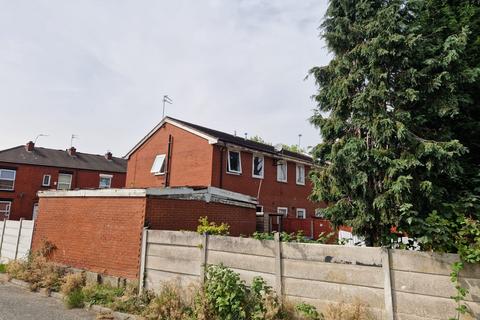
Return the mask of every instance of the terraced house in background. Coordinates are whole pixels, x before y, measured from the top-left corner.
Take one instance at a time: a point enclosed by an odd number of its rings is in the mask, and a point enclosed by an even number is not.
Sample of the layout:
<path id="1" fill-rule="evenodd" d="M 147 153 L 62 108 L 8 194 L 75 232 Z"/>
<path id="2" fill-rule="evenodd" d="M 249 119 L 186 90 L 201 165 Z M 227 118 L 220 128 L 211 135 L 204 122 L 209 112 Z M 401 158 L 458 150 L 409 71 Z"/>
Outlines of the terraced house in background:
<path id="1" fill-rule="evenodd" d="M 308 198 L 313 188 L 307 177 L 313 163 L 312 159 L 307 155 L 279 149 L 272 146 L 169 117 L 166 117 L 142 139 L 126 156 L 128 163 L 126 182 L 126 188 L 157 188 L 186 186 L 193 187 L 215 187 L 248 195 L 258 199 L 257 211 L 281 215 L 271 220 L 275 224 L 283 220 L 281 228 L 287 231 L 304 230 L 307 235 L 318 236 L 318 229 L 314 221 L 322 227 L 326 222 L 318 219 L 314 220 L 322 204 L 312 203 Z"/>
<path id="2" fill-rule="evenodd" d="M 55 189 L 66 190 L 84 188 L 121 188 L 125 187 L 126 167 L 126 161 L 121 158 L 113 157 L 109 151 L 104 155 L 99 155 L 77 152 L 74 147 L 64 150 L 59 150 L 37 147 L 30 141 L 24 146 L 20 146 L 0 151 L 0 220 L 7 219 L 17 220 L 21 218 L 30 219 L 35 218 L 38 211 L 38 201 L 37 192 L 41 190 Z"/>

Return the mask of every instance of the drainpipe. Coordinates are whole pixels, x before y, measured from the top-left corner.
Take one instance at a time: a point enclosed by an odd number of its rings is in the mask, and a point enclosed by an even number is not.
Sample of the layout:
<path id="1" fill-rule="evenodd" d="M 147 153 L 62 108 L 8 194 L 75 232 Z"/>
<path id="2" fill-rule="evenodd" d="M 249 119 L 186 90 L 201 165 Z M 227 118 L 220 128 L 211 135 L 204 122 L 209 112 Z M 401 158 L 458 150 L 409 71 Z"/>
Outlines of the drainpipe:
<path id="1" fill-rule="evenodd" d="M 170 183 L 169 178 L 170 180 L 170 170 L 171 164 L 170 166 L 171 160 L 171 154 L 173 143 L 173 136 L 170 134 L 169 136 L 167 154 L 166 172 L 165 175 L 165 187 L 168 187 Z"/>
<path id="2" fill-rule="evenodd" d="M 224 151 L 227 149 L 224 147 L 220 147 L 220 167 L 219 188 L 223 188 L 223 173 L 224 167 L 223 169 L 224 161 Z"/>

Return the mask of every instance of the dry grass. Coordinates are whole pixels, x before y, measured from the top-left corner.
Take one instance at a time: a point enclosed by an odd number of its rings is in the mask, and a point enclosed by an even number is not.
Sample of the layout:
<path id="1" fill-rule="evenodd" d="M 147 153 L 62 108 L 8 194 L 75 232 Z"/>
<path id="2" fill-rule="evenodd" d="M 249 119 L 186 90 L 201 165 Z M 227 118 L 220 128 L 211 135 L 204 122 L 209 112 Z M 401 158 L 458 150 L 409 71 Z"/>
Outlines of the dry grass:
<path id="1" fill-rule="evenodd" d="M 41 288 L 45 288 L 49 291 L 58 291 L 62 283 L 62 278 L 65 273 L 65 268 L 53 263 L 48 262 L 46 258 L 40 255 L 32 255 L 26 260 L 18 260 L 12 261 L 7 264 L 6 270 L 10 278 L 14 278 L 28 282 L 32 291 L 35 291 Z"/>
<path id="2" fill-rule="evenodd" d="M 186 311 L 187 307 L 187 303 L 184 298 L 184 292 L 178 282 L 177 280 L 172 282 L 168 282 L 164 284 L 158 296 L 152 300 L 144 314 L 147 319 L 158 319 L 181 320 L 187 319 Z"/>
<path id="3" fill-rule="evenodd" d="M 342 303 L 335 304 L 330 304 L 327 309 L 324 313 L 325 317 L 325 320 L 374 320 L 373 316 L 369 313 L 364 304 L 358 302 L 354 302 L 353 304 Z"/>
<path id="4" fill-rule="evenodd" d="M 59 291 L 65 295 L 67 295 L 76 290 L 78 290 L 82 289 L 85 285 L 85 277 L 83 273 L 70 273 L 72 274 L 68 274 L 63 277 L 63 282 Z"/>

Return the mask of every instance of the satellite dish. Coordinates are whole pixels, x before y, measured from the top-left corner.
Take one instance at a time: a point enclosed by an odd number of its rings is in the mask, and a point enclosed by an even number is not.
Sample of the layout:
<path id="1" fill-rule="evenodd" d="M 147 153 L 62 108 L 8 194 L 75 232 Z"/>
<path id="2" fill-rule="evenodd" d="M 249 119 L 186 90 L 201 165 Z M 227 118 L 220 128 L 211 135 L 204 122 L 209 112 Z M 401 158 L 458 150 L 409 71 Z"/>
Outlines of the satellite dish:
<path id="1" fill-rule="evenodd" d="M 281 152 L 283 149 L 283 145 L 281 144 L 277 144 L 274 146 L 274 150 L 277 152 Z"/>

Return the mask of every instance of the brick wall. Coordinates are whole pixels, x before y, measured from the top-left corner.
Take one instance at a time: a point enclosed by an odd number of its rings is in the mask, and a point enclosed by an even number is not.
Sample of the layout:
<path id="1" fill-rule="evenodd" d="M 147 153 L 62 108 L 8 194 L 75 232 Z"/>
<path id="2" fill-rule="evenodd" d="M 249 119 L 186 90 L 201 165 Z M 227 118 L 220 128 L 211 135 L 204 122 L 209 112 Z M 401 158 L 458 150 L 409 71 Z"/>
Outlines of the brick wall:
<path id="1" fill-rule="evenodd" d="M 151 197 L 147 201 L 146 223 L 153 229 L 172 230 L 188 230 L 195 231 L 198 225 L 198 221 L 201 216 L 208 216 L 209 221 L 213 221 L 219 224 L 223 222 L 230 224 L 230 234 L 235 236 L 242 235 L 250 235 L 256 231 L 256 217 L 255 208 L 248 208 L 211 202 L 207 203 L 203 201 L 156 198 Z"/>
<path id="2" fill-rule="evenodd" d="M 58 180 L 59 171 L 72 174 L 72 189 L 81 188 L 99 188 L 100 173 L 110 174 L 113 176 L 112 181 L 112 188 L 123 188 L 125 184 L 126 173 L 115 173 L 85 170 L 69 169 L 64 169 L 56 167 L 40 166 L 20 164 L 15 164 L 0 162 L 0 168 L 16 169 L 16 177 L 14 191 L 0 191 L 0 200 L 12 201 L 10 220 L 17 220 L 21 218 L 28 219 L 32 219 L 33 210 L 34 204 L 38 202 L 37 192 L 43 190 L 56 189 L 56 184 Z M 42 186 L 43 175 L 51 175 L 51 185 L 46 187 Z"/>
<path id="3" fill-rule="evenodd" d="M 213 186 L 257 197 L 260 205 L 264 206 L 264 212 L 277 212 L 277 207 L 288 207 L 288 216 L 291 218 L 296 218 L 296 209 L 301 208 L 306 209 L 307 217 L 314 217 L 315 208 L 326 206 L 323 204 L 318 204 L 311 202 L 308 198 L 312 191 L 312 186 L 310 181 L 306 178 L 306 185 L 296 185 L 296 164 L 292 161 L 287 162 L 287 182 L 277 182 L 277 168 L 273 158 L 264 155 L 264 178 L 262 179 L 252 177 L 252 163 L 253 153 L 242 151 L 241 156 L 242 174 L 238 175 L 230 174 L 226 172 L 227 164 L 227 149 L 215 145 L 214 153 L 213 170 Z M 304 170 L 307 177 L 310 167 L 306 165 Z"/>
<path id="4" fill-rule="evenodd" d="M 76 198 L 72 197 L 52 198 L 42 198 L 39 203 L 39 213 L 34 231 L 32 249 L 37 250 L 41 247 L 44 240 L 50 241 L 57 247 L 52 256 L 53 261 L 70 266 L 95 272 L 130 279 L 138 279 L 140 249 L 146 202 L 146 198 L 123 198 L 119 197 L 111 198 Z"/>
<path id="5" fill-rule="evenodd" d="M 156 155 L 163 154 L 167 154 L 168 147 L 169 135 L 173 135 L 173 143 L 171 146 L 171 160 L 168 169 L 170 171 L 169 182 L 169 186 L 210 186 L 211 182 L 212 166 L 211 167 L 212 159 L 213 147 L 204 139 L 175 126 L 166 124 L 153 135 L 137 150 L 131 155 L 128 161 L 128 165 L 126 183 L 127 188 L 165 187 L 165 175 L 161 175 L 155 176 L 150 172 Z"/>

